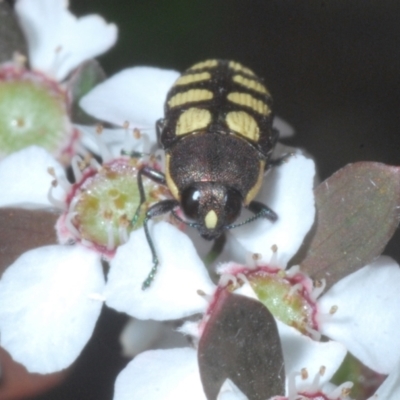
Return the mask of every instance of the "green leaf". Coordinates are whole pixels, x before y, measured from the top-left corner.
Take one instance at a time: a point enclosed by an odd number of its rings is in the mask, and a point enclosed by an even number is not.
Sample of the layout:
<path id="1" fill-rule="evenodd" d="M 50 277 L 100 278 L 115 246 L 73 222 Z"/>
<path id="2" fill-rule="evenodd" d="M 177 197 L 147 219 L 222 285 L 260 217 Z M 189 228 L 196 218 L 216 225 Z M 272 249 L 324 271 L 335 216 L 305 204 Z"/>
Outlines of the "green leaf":
<path id="1" fill-rule="evenodd" d="M 37 210 L 18 208 L 0 208 L 0 275 L 10 265 L 23 253 L 31 249 L 51 244 L 57 243 L 57 237 L 55 229 L 56 222 L 59 216 L 59 212 L 57 212 L 52 209 L 43 209 Z"/>
<path id="2" fill-rule="evenodd" d="M 68 82 L 68 86 L 73 99 L 72 110 L 72 120 L 77 123 L 86 124 L 92 124 L 98 122 L 98 121 L 83 111 L 79 106 L 80 99 L 99 83 L 105 80 L 106 75 L 100 65 L 96 60 L 92 59 L 84 63 L 74 71 Z"/>
<path id="3" fill-rule="evenodd" d="M 198 354 L 199 368 L 205 394 L 208 400 L 215 400 L 223 383 L 227 378 L 231 379 L 242 392 L 251 400 L 264 400 L 276 395 L 284 395 L 285 378 L 283 358 L 279 336 L 274 318 L 268 310 L 259 302 L 252 299 L 223 290 L 218 297 L 213 310 L 199 342 Z"/>
<path id="4" fill-rule="evenodd" d="M 0 63 L 6 62 L 12 60 L 15 52 L 17 52 L 27 57 L 27 47 L 25 39 L 16 19 L 13 11 L 7 2 L 0 0 Z"/>
<path id="5" fill-rule="evenodd" d="M 315 279 L 326 279 L 328 288 L 343 277 L 357 270 L 372 261 L 381 254 L 399 224 L 400 198 L 400 167 L 395 167 L 373 162 L 360 162 L 353 164 L 347 165 L 318 186 L 315 190 L 316 207 L 317 211 L 316 224 L 304 258 L 300 265 L 303 271 L 308 273 Z"/>

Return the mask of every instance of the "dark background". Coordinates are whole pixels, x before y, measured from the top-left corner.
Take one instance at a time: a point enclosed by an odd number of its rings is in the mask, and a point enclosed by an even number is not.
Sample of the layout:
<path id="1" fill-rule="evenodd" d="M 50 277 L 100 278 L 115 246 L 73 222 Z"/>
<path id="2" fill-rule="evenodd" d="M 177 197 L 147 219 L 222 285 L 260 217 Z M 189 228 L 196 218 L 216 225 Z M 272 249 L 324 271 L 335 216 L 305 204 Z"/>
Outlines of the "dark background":
<path id="1" fill-rule="evenodd" d="M 400 1 L 336 0 L 326 1 L 312 0 L 294 1 L 274 0 L 144 0 L 71 0 L 71 10 L 79 16 L 90 13 L 98 13 L 118 25 L 120 34 L 118 44 L 99 60 L 110 75 L 124 68 L 136 65 L 148 65 L 184 70 L 192 64 L 207 58 L 222 58 L 233 59 L 248 66 L 264 79 L 274 98 L 276 114 L 290 122 L 296 128 L 296 136 L 285 143 L 304 148 L 315 157 L 321 178 L 325 179 L 338 169 L 351 162 L 366 160 L 383 162 L 389 164 L 400 164 L 400 120 L 399 116 L 400 96 Z M 107 400 L 112 398 L 112 388 L 115 375 L 125 363 L 118 355 L 117 336 L 124 318 L 107 311 L 102 317 L 94 337 L 65 384 L 41 399 Z M 399 237 L 397 233 L 385 252 L 400 260 Z"/>

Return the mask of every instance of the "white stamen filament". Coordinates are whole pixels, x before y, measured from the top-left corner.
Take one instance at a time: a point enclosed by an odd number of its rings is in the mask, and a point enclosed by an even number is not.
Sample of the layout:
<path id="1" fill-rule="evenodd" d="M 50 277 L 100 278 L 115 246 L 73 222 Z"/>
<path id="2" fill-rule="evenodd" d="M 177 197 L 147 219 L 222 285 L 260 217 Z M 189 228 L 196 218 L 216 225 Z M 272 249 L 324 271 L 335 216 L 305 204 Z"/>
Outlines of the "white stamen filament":
<path id="1" fill-rule="evenodd" d="M 129 238 L 128 230 L 126 226 L 125 225 L 121 225 L 118 227 L 119 239 L 121 244 L 123 244 L 127 242 Z"/>
<path id="2" fill-rule="evenodd" d="M 235 287 L 237 284 L 237 279 L 234 275 L 228 274 L 222 274 L 219 280 L 219 286 L 224 287 L 228 286 L 231 282 Z"/>
<path id="3" fill-rule="evenodd" d="M 107 237 L 107 250 L 113 250 L 115 247 L 115 243 L 114 232 L 112 224 L 112 221 L 108 221 L 108 220 L 104 223 L 106 223 Z"/>
<path id="4" fill-rule="evenodd" d="M 79 230 L 75 227 L 72 221 L 73 219 L 78 213 L 74 212 L 68 212 L 65 218 L 65 223 L 67 227 L 67 228 L 73 235 L 76 239 L 80 239 L 81 237 Z"/>
<path id="5" fill-rule="evenodd" d="M 325 279 L 321 279 L 321 280 L 317 282 L 320 284 L 316 284 L 314 285 L 311 293 L 310 296 L 313 301 L 316 301 L 323 292 L 325 289 L 326 285 L 326 281 Z"/>
<path id="6" fill-rule="evenodd" d="M 67 210 L 67 205 L 64 201 L 57 199 L 53 196 L 53 185 L 51 185 L 48 191 L 47 197 L 50 203 L 57 208 L 62 210 L 65 211 Z"/>
<path id="7" fill-rule="evenodd" d="M 313 340 L 320 341 L 322 336 L 320 332 L 305 324 L 304 327 L 304 328 L 310 335 Z"/>
<path id="8" fill-rule="evenodd" d="M 79 164 L 82 163 L 83 159 L 78 155 L 77 155 L 73 157 L 71 161 L 71 165 L 74 177 L 76 182 L 81 180 L 83 175 L 80 167 Z"/>

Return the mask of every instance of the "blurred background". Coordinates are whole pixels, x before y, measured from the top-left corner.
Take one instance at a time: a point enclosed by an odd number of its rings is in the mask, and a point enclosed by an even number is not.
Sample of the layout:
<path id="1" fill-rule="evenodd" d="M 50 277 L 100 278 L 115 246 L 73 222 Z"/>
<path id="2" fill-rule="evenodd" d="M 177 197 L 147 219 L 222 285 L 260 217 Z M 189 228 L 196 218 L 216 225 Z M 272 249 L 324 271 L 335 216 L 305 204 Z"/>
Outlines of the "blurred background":
<path id="1" fill-rule="evenodd" d="M 263 77 L 274 98 L 276 114 L 288 121 L 296 130 L 295 136 L 284 143 L 304 148 L 315 157 L 321 179 L 326 178 L 348 163 L 365 160 L 400 165 L 400 2 L 385 0 L 349 0 L 343 1 L 299 0 L 170 0 L 166 1 L 146 0 L 70 0 L 71 10 L 79 16 L 95 12 L 119 26 L 119 40 L 116 46 L 99 60 L 108 75 L 133 65 L 148 65 L 179 70 L 184 70 L 192 64 L 207 58 L 224 58 L 239 61 Z M 125 318 L 106 310 L 99 323 L 96 334 L 64 384 L 48 394 L 34 399 L 47 400 L 60 399 L 111 400 L 114 377 L 126 362 L 119 354 L 117 337 Z M 400 261 L 400 235 L 396 234 L 385 252 Z"/>

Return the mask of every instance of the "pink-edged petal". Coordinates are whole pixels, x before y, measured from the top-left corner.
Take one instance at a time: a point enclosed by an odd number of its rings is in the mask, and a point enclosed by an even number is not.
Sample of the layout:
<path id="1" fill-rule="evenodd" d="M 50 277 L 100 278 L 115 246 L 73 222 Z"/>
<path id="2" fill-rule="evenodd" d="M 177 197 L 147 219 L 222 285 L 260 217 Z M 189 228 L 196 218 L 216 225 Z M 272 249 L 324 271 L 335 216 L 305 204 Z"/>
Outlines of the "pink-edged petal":
<path id="1" fill-rule="evenodd" d="M 56 161 L 52 155 L 42 148 L 36 146 L 32 146 L 10 155 L 0 162 L 0 180 L 1 184 L 0 201 L 0 206 L 15 205 L 52 206 L 48 199 L 48 194 L 51 184 L 54 179 L 48 172 L 48 168 L 53 168 L 57 176 L 64 175 L 64 171 L 60 164 Z"/>
<path id="2" fill-rule="evenodd" d="M 321 315 L 320 331 L 325 335 L 344 344 L 353 355 L 370 368 L 382 374 L 390 373 L 400 358 L 400 342 L 398 333 L 400 329 L 400 269 L 398 264 L 389 257 L 382 256 L 371 264 L 347 276 L 334 285 L 318 302 Z M 337 306 L 337 311 L 333 314 L 329 313 L 332 306 Z"/>
<path id="3" fill-rule="evenodd" d="M 127 366 L 118 376 L 116 381 L 114 395 L 114 400 L 130 400 L 134 399 L 149 400 L 177 400 L 181 399 L 200 400 L 206 400 L 206 398 L 201 384 L 197 361 L 197 355 L 195 350 L 190 348 L 181 348 L 183 349 L 159 350 L 148 351 L 140 354 L 132 361 Z"/>
<path id="4" fill-rule="evenodd" d="M 163 116 L 165 98 L 167 93 L 179 75 L 177 71 L 167 70 L 151 67 L 135 67 L 121 71 L 97 86 L 81 99 L 80 106 L 89 114 L 99 119 L 121 126 L 127 121 L 131 128 L 145 128 L 154 127 L 156 121 Z"/>
<path id="5" fill-rule="evenodd" d="M 117 36 L 117 27 L 113 24 L 107 24 L 104 19 L 97 15 L 90 15 L 78 19 L 67 10 L 67 2 L 63 0 L 18 0 L 15 6 L 17 16 L 28 43 L 29 58 L 32 68 L 39 70 L 61 81 L 76 67 L 81 63 L 103 53 L 116 43 Z"/>
<path id="6" fill-rule="evenodd" d="M 164 320 L 181 318 L 195 313 L 204 311 L 207 306 L 206 300 L 198 294 L 198 289 L 211 294 L 215 288 L 208 274 L 191 241 L 186 235 L 170 224 L 165 222 L 150 224 L 150 232 L 159 260 L 158 270 L 153 281 L 148 289 L 142 291 L 142 286 L 152 267 L 152 258 L 143 228 L 133 232 L 125 245 L 119 247 L 115 256 L 112 261 L 105 293 L 107 305 L 118 310 L 140 319 L 147 319 Z"/>
<path id="7" fill-rule="evenodd" d="M 369 400 L 395 400 L 400 398 L 400 365 L 399 362 L 396 366 L 386 379 L 378 389 L 374 395 Z"/>
<path id="8" fill-rule="evenodd" d="M 59 371 L 69 366 L 77 357 L 91 336 L 103 303 L 97 299 L 104 289 L 104 279 L 99 258 L 95 253 L 78 246 L 62 246 L 54 245 L 28 251 L 19 258 L 5 271 L 0 282 L 0 335 L 1 344 L 12 356 L 15 360 L 23 364 L 29 371 L 43 374 Z"/>
<path id="9" fill-rule="evenodd" d="M 294 328 L 288 326 L 277 320 L 277 324 L 281 341 L 285 364 L 286 379 L 286 384 L 288 384 L 288 378 L 294 374 L 300 373 L 303 368 L 306 368 L 308 372 L 308 378 L 297 382 L 296 387 L 300 390 L 307 388 L 313 383 L 314 378 L 319 372 L 322 366 L 326 368 L 324 375 L 320 379 L 321 385 L 330 380 L 340 366 L 347 353 L 346 348 L 341 344 L 333 341 L 325 342 L 318 342 L 302 334 Z"/>
<path id="10" fill-rule="evenodd" d="M 299 154 L 291 155 L 280 167 L 272 168 L 265 179 L 260 192 L 256 199 L 269 206 L 278 215 L 278 219 L 275 223 L 262 218 L 230 231 L 248 252 L 261 254 L 264 261 L 269 263 L 273 254 L 272 248 L 275 244 L 278 250 L 274 258 L 279 265 L 284 267 L 297 251 L 314 221 L 315 211 L 313 188 L 315 169 L 314 162 Z"/>

